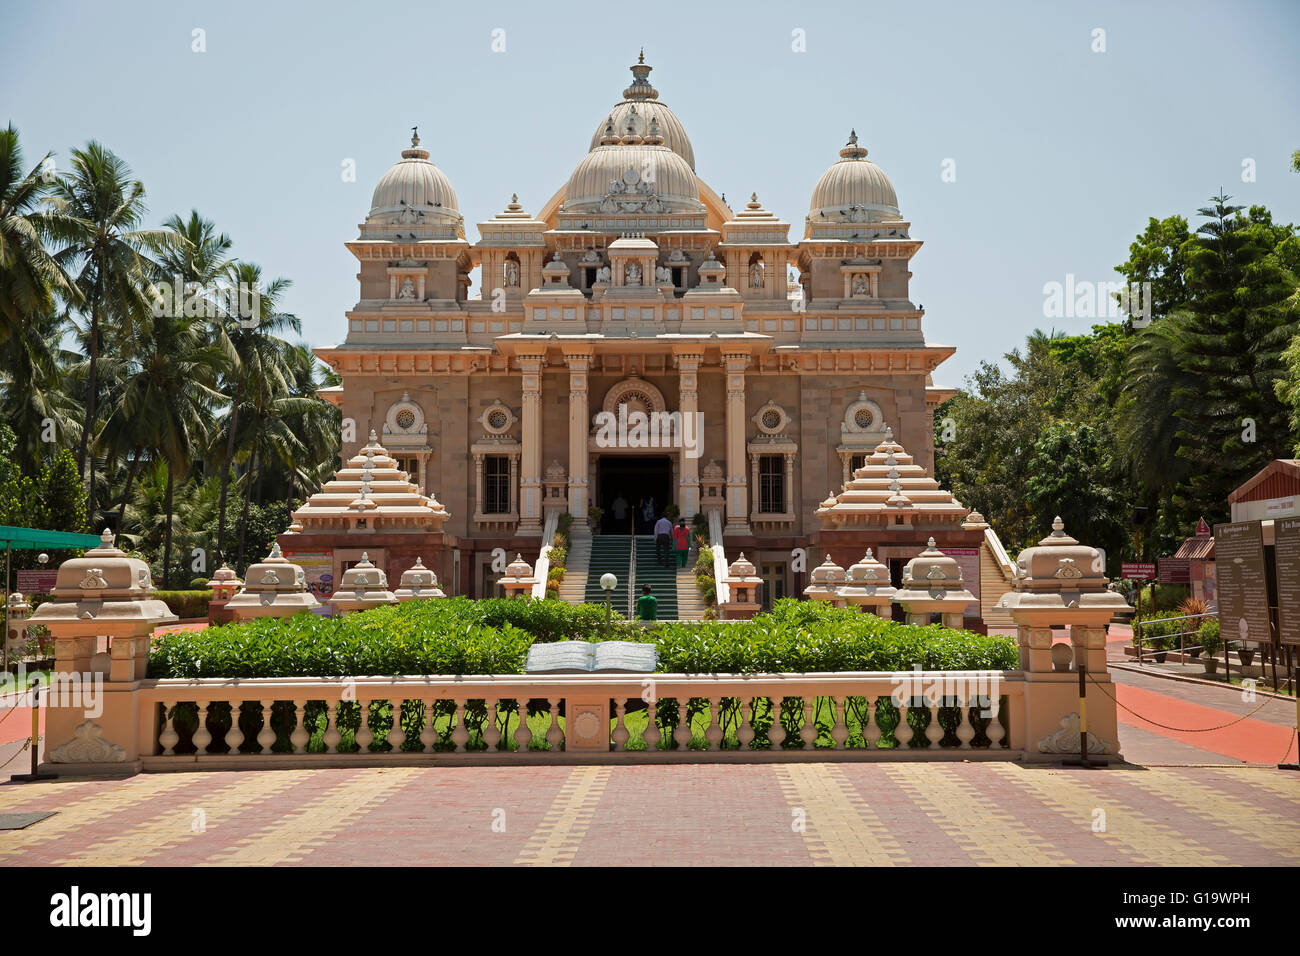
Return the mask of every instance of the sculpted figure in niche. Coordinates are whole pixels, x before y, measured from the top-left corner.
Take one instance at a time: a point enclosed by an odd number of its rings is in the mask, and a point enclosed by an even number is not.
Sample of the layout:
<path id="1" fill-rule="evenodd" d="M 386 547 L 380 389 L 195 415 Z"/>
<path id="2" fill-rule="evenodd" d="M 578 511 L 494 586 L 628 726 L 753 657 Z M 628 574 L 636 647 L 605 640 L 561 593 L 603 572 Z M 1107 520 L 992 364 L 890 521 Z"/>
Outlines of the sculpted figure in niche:
<path id="1" fill-rule="evenodd" d="M 507 287 L 517 287 L 519 284 L 519 266 L 518 262 L 512 259 L 507 259 L 505 263 L 505 279 Z"/>
<path id="2" fill-rule="evenodd" d="M 641 286 L 641 267 L 634 263 L 627 266 L 625 274 L 625 283 L 629 286 Z"/>
<path id="3" fill-rule="evenodd" d="M 597 270 L 596 277 L 596 283 L 609 283 L 611 276 L 611 271 L 609 266 L 602 266 Z"/>
<path id="4" fill-rule="evenodd" d="M 763 287 L 763 267 L 761 263 L 755 262 L 750 266 L 750 287 L 754 289 L 759 289 Z"/>
<path id="5" fill-rule="evenodd" d="M 852 285 L 852 296 L 870 296 L 870 284 L 868 276 L 862 273 L 854 274 Z"/>
<path id="6" fill-rule="evenodd" d="M 665 266 L 659 266 L 656 270 L 656 281 L 660 284 L 671 284 L 672 280 L 671 276 L 671 272 L 669 268 Z"/>
<path id="7" fill-rule="evenodd" d="M 409 299 L 414 299 L 416 296 L 415 286 L 409 276 L 405 278 L 398 294 L 397 298 L 402 300 Z"/>

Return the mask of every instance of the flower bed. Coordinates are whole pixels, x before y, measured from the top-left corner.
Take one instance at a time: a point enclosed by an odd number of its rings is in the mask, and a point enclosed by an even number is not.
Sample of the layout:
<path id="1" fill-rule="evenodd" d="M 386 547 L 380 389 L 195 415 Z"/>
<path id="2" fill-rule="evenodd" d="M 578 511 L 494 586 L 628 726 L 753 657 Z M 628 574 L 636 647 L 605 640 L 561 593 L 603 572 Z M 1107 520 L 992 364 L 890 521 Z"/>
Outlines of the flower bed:
<path id="1" fill-rule="evenodd" d="M 919 667 L 929 670 L 1016 669 L 1018 657 L 1014 640 L 936 626 L 919 627 L 887 621 L 849 609 L 836 609 L 786 598 L 771 612 L 743 622 L 670 622 L 648 629 L 617 621 L 606 627 L 603 606 L 573 606 L 557 601 L 445 599 L 414 601 L 330 619 L 305 613 L 282 619 L 263 619 L 159 636 L 150 654 L 149 677 L 163 678 L 523 674 L 528 647 L 536 641 L 613 639 L 651 641 L 658 645 L 661 673 L 770 673 L 864 670 L 895 671 Z"/>

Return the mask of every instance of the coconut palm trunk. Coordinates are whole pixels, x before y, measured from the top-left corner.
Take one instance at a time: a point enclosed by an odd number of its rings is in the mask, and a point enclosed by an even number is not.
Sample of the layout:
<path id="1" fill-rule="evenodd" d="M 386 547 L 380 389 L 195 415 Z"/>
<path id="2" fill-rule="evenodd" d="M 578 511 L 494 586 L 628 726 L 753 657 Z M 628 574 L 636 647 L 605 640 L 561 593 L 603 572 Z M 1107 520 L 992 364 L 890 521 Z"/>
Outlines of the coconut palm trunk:
<path id="1" fill-rule="evenodd" d="M 170 590 L 170 559 L 172 543 L 174 470 L 170 460 L 167 465 L 167 485 L 165 499 L 166 523 L 164 536 L 163 590 Z"/>
<path id="2" fill-rule="evenodd" d="M 245 477 L 246 484 L 240 524 L 237 564 L 242 565 L 245 551 L 246 534 L 252 488 L 255 477 L 255 471 L 257 464 L 257 450 L 255 447 L 250 460 L 249 469 Z"/>

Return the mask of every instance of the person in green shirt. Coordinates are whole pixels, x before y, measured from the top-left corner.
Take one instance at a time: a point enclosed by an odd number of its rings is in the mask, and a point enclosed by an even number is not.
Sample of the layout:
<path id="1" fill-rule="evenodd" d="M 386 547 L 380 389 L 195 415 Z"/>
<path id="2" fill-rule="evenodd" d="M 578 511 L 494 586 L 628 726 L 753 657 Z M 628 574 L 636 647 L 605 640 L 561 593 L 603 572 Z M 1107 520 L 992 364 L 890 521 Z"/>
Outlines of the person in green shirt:
<path id="1" fill-rule="evenodd" d="M 657 621 L 657 598 L 652 595 L 650 585 L 643 585 L 642 594 L 636 601 L 638 620 L 650 622 Z"/>

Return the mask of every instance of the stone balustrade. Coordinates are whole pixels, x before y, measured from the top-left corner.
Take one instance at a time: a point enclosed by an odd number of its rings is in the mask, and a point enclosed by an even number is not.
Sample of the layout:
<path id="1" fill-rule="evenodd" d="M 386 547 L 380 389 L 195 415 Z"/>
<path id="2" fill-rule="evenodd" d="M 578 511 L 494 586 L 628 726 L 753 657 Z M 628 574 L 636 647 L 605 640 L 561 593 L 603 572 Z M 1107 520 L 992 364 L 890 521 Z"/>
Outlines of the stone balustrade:
<path id="1" fill-rule="evenodd" d="M 442 761 L 500 762 L 608 759 L 690 760 L 695 759 L 1025 759 L 1024 685 L 1018 672 L 915 672 L 728 676 L 636 675 L 315 678 L 142 681 L 135 689 L 138 753 L 132 754 L 107 739 L 90 756 L 122 753 L 110 764 L 55 765 L 63 773 L 133 768 L 146 770 L 278 767 Z M 529 709 L 532 720 L 519 724 L 520 707 Z M 906 729 L 900 745 L 897 733 L 900 712 Z M 87 730 L 80 736 L 102 738 L 101 730 Z M 392 721 L 393 707 L 400 708 L 401 720 Z"/>

